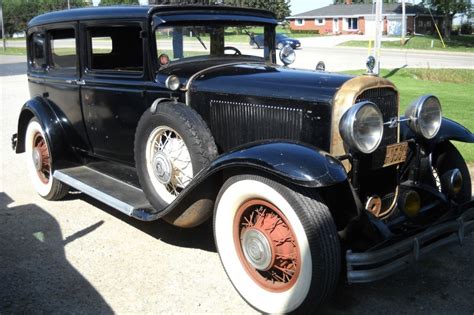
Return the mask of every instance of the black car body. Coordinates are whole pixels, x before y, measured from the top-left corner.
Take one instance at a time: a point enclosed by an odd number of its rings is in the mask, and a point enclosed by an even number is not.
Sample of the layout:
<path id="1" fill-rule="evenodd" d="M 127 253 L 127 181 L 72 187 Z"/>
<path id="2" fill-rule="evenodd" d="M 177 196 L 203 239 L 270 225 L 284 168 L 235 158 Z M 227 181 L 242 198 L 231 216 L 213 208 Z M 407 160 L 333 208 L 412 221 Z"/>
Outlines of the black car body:
<path id="1" fill-rule="evenodd" d="M 291 38 L 289 37 L 285 34 L 277 33 L 275 39 L 276 46 L 278 49 L 282 49 L 283 47 L 288 45 L 289 46 L 294 49 L 297 49 L 301 47 L 301 42 L 297 39 Z M 250 46 L 257 48 L 262 47 L 264 47 L 264 35 L 256 35 L 251 38 L 249 42 Z"/>
<path id="2" fill-rule="evenodd" d="M 28 25 L 28 79 L 31 98 L 21 109 L 17 132 L 11 139 L 17 153 L 27 152 L 28 168 L 37 192 L 47 199 L 61 199 L 73 187 L 137 219 L 150 221 L 162 218 L 179 227 L 194 227 L 213 217 L 216 242 L 223 265 L 234 286 L 248 303 L 262 312 L 280 313 L 314 308 L 330 296 L 337 283 L 342 265 L 349 283 L 374 281 L 391 274 L 439 246 L 461 241 L 474 226 L 474 216 L 469 172 L 462 157 L 449 141 L 474 142 L 473 133 L 441 115 L 438 98 L 430 95 L 416 100 L 404 116 L 399 116 L 399 96 L 396 87 L 388 80 L 372 75 L 353 76 L 317 71 L 291 69 L 276 65 L 275 16 L 267 11 L 216 6 L 156 6 L 91 8 L 54 12 L 34 18 Z M 227 46 L 235 40 L 226 36 L 251 28 L 259 27 L 264 36 L 261 50 Z"/>

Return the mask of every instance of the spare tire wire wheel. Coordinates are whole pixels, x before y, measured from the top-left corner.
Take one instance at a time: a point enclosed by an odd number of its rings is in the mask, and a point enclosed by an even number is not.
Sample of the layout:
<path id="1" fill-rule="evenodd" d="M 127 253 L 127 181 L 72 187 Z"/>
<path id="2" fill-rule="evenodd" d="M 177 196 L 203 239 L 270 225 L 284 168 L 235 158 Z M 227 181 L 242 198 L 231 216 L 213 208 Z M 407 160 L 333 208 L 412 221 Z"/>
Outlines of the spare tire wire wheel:
<path id="1" fill-rule="evenodd" d="M 148 175 L 156 191 L 166 200 L 171 201 L 175 199 L 179 194 L 191 181 L 193 177 L 193 167 L 189 151 L 184 141 L 178 132 L 167 126 L 159 126 L 153 130 L 148 138 L 146 149 L 146 162 Z"/>

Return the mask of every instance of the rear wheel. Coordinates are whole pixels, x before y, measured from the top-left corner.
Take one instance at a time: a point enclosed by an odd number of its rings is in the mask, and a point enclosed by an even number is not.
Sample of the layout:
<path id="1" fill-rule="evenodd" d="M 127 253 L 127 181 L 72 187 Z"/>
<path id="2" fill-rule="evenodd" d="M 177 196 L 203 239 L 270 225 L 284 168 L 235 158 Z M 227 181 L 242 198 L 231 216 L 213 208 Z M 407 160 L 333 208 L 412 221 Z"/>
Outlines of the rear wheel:
<path id="1" fill-rule="evenodd" d="M 25 140 L 25 149 L 27 160 L 27 167 L 30 179 L 39 195 L 48 200 L 60 200 L 68 193 L 69 187 L 52 176 L 53 172 L 52 165 L 52 157 L 48 142 L 43 130 L 37 119 L 33 118 L 29 123 L 26 131 Z"/>
<path id="2" fill-rule="evenodd" d="M 336 228 L 328 209 L 318 196 L 312 193 L 296 191 L 269 179 L 259 176 L 246 175 L 233 177 L 226 182 L 221 190 L 215 207 L 214 228 L 216 245 L 224 268 L 232 283 L 241 296 L 253 307 L 264 313 L 285 313 L 297 310 L 306 311 L 324 302 L 331 294 L 337 283 L 340 269 L 340 245 Z"/>

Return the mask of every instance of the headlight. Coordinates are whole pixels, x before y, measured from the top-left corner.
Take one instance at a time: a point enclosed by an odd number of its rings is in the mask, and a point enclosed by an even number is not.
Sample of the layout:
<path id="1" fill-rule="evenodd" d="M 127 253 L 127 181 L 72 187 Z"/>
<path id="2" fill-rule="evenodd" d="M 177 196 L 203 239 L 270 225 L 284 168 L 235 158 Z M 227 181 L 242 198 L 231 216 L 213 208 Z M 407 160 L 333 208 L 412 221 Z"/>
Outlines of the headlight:
<path id="1" fill-rule="evenodd" d="M 367 154 L 374 152 L 380 144 L 383 134 L 383 127 L 384 127 L 382 114 L 376 105 L 370 102 L 362 102 L 355 105 L 346 111 L 341 120 L 339 126 L 340 133 L 344 141 L 351 149 Z"/>
<path id="2" fill-rule="evenodd" d="M 165 83 L 166 87 L 171 90 L 174 91 L 178 90 L 181 84 L 179 79 L 178 77 L 174 75 L 170 75 L 166 80 Z"/>
<path id="3" fill-rule="evenodd" d="M 405 117 L 409 119 L 408 123 L 411 130 L 412 130 L 417 134 L 427 139 L 431 139 L 436 136 L 441 126 L 442 116 L 441 106 L 438 97 L 431 95 L 424 95 L 413 102 L 408 108 L 405 113 Z"/>

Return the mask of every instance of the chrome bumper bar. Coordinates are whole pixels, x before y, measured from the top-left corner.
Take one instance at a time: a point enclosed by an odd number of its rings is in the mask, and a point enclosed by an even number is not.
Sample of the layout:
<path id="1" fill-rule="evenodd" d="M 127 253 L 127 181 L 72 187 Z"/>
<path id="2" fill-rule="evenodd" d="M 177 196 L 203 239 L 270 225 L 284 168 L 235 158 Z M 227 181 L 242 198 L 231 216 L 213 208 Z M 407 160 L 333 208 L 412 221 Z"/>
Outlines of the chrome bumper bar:
<path id="1" fill-rule="evenodd" d="M 417 261 L 422 257 L 440 247 L 455 243 L 463 243 L 465 236 L 470 232 L 474 231 L 474 208 L 470 208 L 457 218 L 450 221 L 433 226 L 422 232 L 385 248 L 379 250 L 361 253 L 354 253 L 350 250 L 346 251 L 347 273 L 347 278 L 349 283 L 364 283 L 379 280 L 399 271 L 411 264 Z"/>

